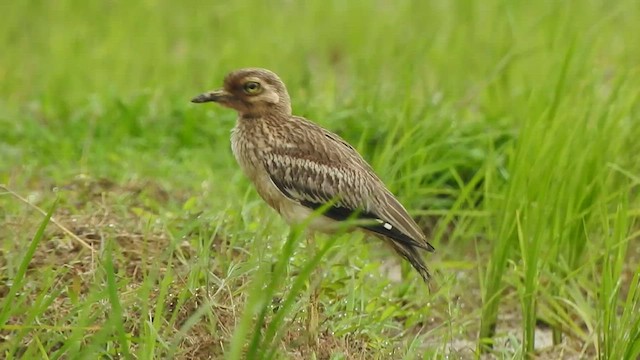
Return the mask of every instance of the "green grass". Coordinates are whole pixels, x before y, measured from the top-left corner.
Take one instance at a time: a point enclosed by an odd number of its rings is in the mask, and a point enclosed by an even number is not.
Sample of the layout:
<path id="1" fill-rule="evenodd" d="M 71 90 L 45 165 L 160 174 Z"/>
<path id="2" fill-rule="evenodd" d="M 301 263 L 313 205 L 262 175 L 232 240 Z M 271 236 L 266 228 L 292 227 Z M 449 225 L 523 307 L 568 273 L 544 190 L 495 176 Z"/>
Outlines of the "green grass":
<path id="1" fill-rule="evenodd" d="M 503 1 L 368 1 L 87 2 L 67 1 L 11 1 L 3 6 L 0 39 L 0 239 L 0 358 L 84 359 L 98 358 L 153 359 L 176 358 L 329 359 L 536 358 L 635 359 L 640 357 L 640 195 L 640 80 L 639 5 L 632 0 L 545 2 Z M 228 141 L 236 114 L 220 107 L 191 105 L 191 97 L 219 85 L 227 71 L 246 66 L 270 67 L 288 84 L 295 112 L 335 131 L 355 145 L 425 229 L 438 252 L 424 257 L 435 274 L 431 290 L 380 242 L 357 234 L 321 236 L 309 243 L 262 202 L 235 164 Z"/>

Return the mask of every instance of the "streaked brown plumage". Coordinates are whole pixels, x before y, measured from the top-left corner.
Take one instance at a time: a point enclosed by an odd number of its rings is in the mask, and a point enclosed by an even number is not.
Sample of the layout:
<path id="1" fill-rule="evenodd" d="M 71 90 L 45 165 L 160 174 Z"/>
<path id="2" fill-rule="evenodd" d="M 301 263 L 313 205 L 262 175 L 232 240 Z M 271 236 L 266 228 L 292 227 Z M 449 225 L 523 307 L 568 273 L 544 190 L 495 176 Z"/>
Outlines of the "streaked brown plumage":
<path id="1" fill-rule="evenodd" d="M 303 118 L 292 115 L 290 98 L 284 84 L 277 75 L 267 69 L 247 68 L 232 72 L 225 77 L 223 89 L 208 92 L 194 98 L 191 102 L 200 103 L 212 101 L 236 110 L 239 115 L 231 140 L 233 152 L 240 166 L 254 184 L 260 196 L 289 223 L 297 223 L 305 220 L 318 208 L 331 203 L 323 216 L 314 218 L 309 225 L 312 230 L 330 232 L 336 229 L 337 222 L 356 217 L 365 220 L 359 228 L 384 240 L 389 244 L 417 270 L 426 282 L 430 274 L 418 251 L 422 249 L 429 251 L 434 250 L 419 227 L 374 172 L 370 166 L 351 145 L 337 135 Z"/>

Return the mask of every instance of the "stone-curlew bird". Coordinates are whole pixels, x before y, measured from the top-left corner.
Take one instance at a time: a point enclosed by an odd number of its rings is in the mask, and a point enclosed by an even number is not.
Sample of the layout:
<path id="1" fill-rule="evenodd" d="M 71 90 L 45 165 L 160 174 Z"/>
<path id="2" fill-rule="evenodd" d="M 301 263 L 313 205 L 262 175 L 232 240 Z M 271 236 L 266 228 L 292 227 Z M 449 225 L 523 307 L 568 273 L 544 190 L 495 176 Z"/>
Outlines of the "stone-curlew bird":
<path id="1" fill-rule="evenodd" d="M 192 99 L 194 103 L 214 102 L 237 111 L 239 116 L 231 138 L 232 150 L 241 168 L 255 186 L 260 196 L 290 224 L 303 222 L 318 208 L 327 208 L 322 216 L 314 217 L 308 226 L 312 231 L 333 232 L 339 222 L 354 219 L 367 220 L 357 227 L 384 240 L 390 245 L 416 269 L 426 282 L 429 278 L 429 272 L 419 253 L 420 248 L 429 251 L 434 250 L 419 227 L 358 152 L 339 136 L 301 117 L 292 115 L 290 98 L 284 84 L 276 74 L 266 69 L 249 68 L 233 71 L 224 78 L 224 88 L 202 94 Z"/>

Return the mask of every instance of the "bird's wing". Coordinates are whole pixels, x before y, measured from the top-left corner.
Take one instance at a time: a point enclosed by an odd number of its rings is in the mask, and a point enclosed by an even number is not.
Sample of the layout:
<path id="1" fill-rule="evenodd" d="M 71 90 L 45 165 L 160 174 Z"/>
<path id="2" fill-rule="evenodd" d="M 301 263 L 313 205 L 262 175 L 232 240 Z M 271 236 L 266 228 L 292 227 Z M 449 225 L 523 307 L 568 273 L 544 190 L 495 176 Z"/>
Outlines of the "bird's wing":
<path id="1" fill-rule="evenodd" d="M 300 146 L 284 146 L 274 147 L 264 158 L 264 166 L 276 187 L 288 198 L 314 210 L 323 207 L 327 207 L 323 215 L 338 221 L 353 219 L 371 220 L 360 227 L 408 246 L 417 247 L 432 251 L 433 247 L 426 241 L 426 237 L 404 208 L 395 198 L 355 149 L 338 136 L 326 130 L 307 123 L 306 126 L 314 126 L 307 132 L 302 132 L 307 139 L 295 142 Z"/>

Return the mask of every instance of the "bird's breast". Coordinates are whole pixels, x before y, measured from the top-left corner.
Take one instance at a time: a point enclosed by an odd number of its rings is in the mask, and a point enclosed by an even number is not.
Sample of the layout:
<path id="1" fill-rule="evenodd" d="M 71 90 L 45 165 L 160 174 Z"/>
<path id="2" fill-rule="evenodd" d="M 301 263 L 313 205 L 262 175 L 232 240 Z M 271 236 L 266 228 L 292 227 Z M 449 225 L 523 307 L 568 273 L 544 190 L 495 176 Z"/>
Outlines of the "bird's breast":
<path id="1" fill-rule="evenodd" d="M 269 151 L 269 146 L 253 133 L 249 133 L 241 127 L 235 127 L 232 133 L 231 142 L 232 151 L 239 165 L 246 176 L 250 179 L 259 195 L 273 208 L 281 214 L 282 214 L 287 203 L 291 201 L 284 196 L 271 180 L 269 175 L 264 167 L 263 159 L 265 152 Z"/>

